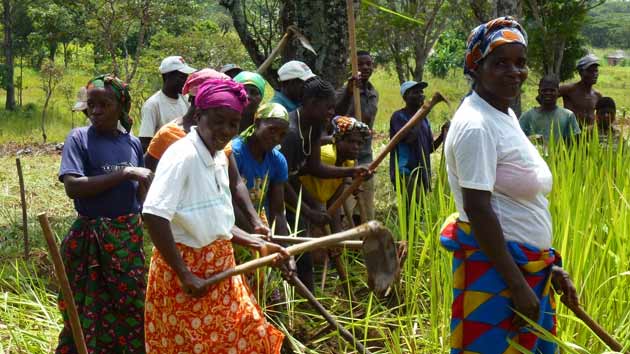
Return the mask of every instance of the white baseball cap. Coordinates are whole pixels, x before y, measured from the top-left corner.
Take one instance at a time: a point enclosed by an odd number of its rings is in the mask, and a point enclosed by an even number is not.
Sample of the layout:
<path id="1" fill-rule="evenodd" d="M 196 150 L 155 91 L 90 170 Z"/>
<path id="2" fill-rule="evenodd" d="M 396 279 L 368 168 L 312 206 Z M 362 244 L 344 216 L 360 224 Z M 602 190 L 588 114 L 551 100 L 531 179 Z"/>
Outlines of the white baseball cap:
<path id="1" fill-rule="evenodd" d="M 190 74 L 196 71 L 196 69 L 191 67 L 187 65 L 184 59 L 180 56 L 169 56 L 164 59 L 161 63 L 159 69 L 160 73 L 165 74 L 173 71 L 177 71 L 181 72 L 185 74 Z"/>
<path id="2" fill-rule="evenodd" d="M 77 95 L 77 100 L 72 108 L 72 111 L 77 112 L 83 111 L 87 109 L 87 88 L 85 87 L 81 87 L 78 92 Z"/>
<path id="3" fill-rule="evenodd" d="M 304 62 L 298 61 L 293 60 L 286 63 L 279 68 L 278 73 L 279 81 L 286 81 L 294 79 L 299 79 L 305 81 L 311 78 L 316 76 L 309 67 Z"/>

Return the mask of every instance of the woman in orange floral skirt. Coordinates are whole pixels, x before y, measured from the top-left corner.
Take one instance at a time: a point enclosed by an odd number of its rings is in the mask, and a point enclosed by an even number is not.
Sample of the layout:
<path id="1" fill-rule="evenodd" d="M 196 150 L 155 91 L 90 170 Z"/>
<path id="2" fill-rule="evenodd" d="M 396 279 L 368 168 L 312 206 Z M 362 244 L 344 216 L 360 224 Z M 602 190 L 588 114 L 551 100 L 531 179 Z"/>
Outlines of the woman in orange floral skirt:
<path id="1" fill-rule="evenodd" d="M 247 94 L 241 84 L 225 80 L 208 80 L 199 87 L 195 103 L 201 110 L 198 127 L 193 127 L 188 135 L 172 145 L 162 157 L 143 208 L 144 217 L 156 249 L 151 260 L 145 308 L 146 353 L 183 353 L 252 354 L 279 353 L 285 335 L 268 323 L 242 276 L 235 276 L 209 287 L 204 285 L 204 279 L 214 274 L 235 266 L 232 242 L 250 247 L 264 254 L 279 251 L 279 260 L 288 256 L 282 247 L 250 235 L 235 227 L 229 186 L 228 163 L 223 148 L 238 131 L 240 115 L 247 102 Z"/>

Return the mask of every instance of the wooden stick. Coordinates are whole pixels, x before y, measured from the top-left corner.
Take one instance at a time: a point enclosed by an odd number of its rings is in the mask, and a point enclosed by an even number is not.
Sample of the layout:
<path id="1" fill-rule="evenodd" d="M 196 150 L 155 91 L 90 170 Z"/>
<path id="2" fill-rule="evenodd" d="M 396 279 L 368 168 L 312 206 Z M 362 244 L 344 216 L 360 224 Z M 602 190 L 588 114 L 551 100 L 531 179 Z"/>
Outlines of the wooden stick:
<path id="1" fill-rule="evenodd" d="M 66 304 L 66 309 L 69 319 L 75 346 L 80 354 L 88 354 L 87 348 L 79 318 L 79 316 L 65 269 L 64 265 L 50 226 L 46 213 L 42 213 L 37 216 L 42 228 L 53 263 L 56 275 L 60 283 L 62 294 Z"/>
<path id="2" fill-rule="evenodd" d="M 424 119 L 435 105 L 441 102 L 446 101 L 440 93 L 436 92 L 430 102 L 423 105 L 413 116 L 396 134 L 374 160 L 370 164 L 367 168 L 373 172 L 384 159 L 408 133 L 420 120 Z M 329 207 L 327 211 L 329 215 L 332 215 L 355 190 L 360 187 L 365 178 L 359 177 L 354 179 L 352 184 L 344 190 L 341 196 Z"/>
<path id="3" fill-rule="evenodd" d="M 353 344 L 356 349 L 361 353 L 368 354 L 372 353 L 364 347 L 351 333 L 335 320 L 332 316 L 322 305 L 308 289 L 299 279 L 296 275 L 287 276 L 285 271 L 285 278 L 290 284 L 294 286 L 298 293 L 308 301 L 310 305 L 314 307 L 325 319 L 330 324 L 337 329 L 340 335 L 347 341 Z"/>
<path id="4" fill-rule="evenodd" d="M 355 29 L 355 25 L 354 8 L 353 0 L 346 0 L 346 4 L 348 21 L 348 28 L 350 51 L 351 62 L 352 68 L 352 76 L 356 78 L 358 74 L 358 63 L 356 43 Z M 354 111 L 354 115 L 357 120 L 362 121 L 362 116 L 360 96 L 360 91 L 356 85 L 353 89 Z"/>
<path id="5" fill-rule="evenodd" d="M 295 244 L 316 240 L 318 238 L 304 237 L 280 236 L 272 236 L 272 242 L 278 243 L 282 243 Z M 327 248 L 338 248 L 343 247 L 351 249 L 362 249 L 363 241 L 342 241 L 338 243 L 330 246 Z"/>
<path id="6" fill-rule="evenodd" d="M 21 203 L 22 215 L 22 223 L 24 242 L 24 258 L 28 259 L 30 252 L 30 246 L 28 234 L 27 208 L 25 194 L 25 189 L 21 162 L 20 158 L 16 158 L 16 165 L 18 176 L 19 182 Z"/>
<path id="7" fill-rule="evenodd" d="M 567 303 L 568 302 L 563 301 L 564 304 L 581 320 L 604 342 L 613 350 L 617 352 L 621 352 L 623 350 L 623 346 L 610 335 L 603 327 L 587 314 L 584 310 L 580 305 L 572 306 Z"/>
<path id="8" fill-rule="evenodd" d="M 288 42 L 289 38 L 291 34 L 291 30 L 287 30 L 276 47 L 272 51 L 262 64 L 257 68 L 257 73 L 261 74 L 265 72 L 271 65 L 273 61 L 277 56 L 284 48 Z"/>
<path id="9" fill-rule="evenodd" d="M 371 221 L 367 223 L 345 231 L 298 244 L 285 248 L 289 255 L 294 255 L 310 251 L 316 249 L 329 247 L 343 241 L 361 239 L 376 234 L 385 228 L 378 221 Z M 205 280 L 204 286 L 210 286 L 232 276 L 250 272 L 260 267 L 272 264 L 277 255 L 271 254 L 239 265 L 235 267 L 216 274 Z"/>

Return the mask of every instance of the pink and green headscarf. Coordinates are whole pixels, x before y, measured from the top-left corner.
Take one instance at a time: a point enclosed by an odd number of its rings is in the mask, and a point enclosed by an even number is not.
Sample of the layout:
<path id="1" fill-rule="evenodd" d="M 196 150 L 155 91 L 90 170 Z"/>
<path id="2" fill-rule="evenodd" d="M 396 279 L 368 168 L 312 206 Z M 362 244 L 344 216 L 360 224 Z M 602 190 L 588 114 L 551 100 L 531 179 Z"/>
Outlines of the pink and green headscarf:
<path id="1" fill-rule="evenodd" d="M 111 88 L 117 100 L 122 105 L 122 110 L 121 117 L 119 117 L 119 121 L 123 127 L 127 132 L 131 132 L 131 127 L 133 122 L 129 115 L 131 107 L 131 98 L 128 84 L 123 81 L 112 74 L 104 74 L 91 79 L 86 86 L 87 90 L 94 88 Z"/>
<path id="2" fill-rule="evenodd" d="M 510 16 L 493 19 L 492 20 L 473 29 L 468 38 L 467 43 L 467 48 L 465 56 L 464 73 L 466 76 L 470 76 L 471 71 L 476 70 L 480 62 L 490 54 L 494 50 L 502 45 L 512 43 L 519 43 L 527 48 L 527 34 L 520 24 Z"/>

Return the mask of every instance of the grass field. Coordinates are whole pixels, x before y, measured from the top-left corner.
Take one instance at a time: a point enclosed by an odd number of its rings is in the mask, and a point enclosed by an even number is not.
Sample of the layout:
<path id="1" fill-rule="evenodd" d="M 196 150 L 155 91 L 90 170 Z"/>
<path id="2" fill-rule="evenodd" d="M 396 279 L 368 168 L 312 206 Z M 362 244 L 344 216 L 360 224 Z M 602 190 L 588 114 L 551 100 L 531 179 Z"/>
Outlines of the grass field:
<path id="1" fill-rule="evenodd" d="M 407 211 L 397 208 L 399 197 L 392 191 L 387 174 L 387 158 L 377 173 L 377 218 L 390 227 L 398 239 L 409 241 L 410 248 L 399 287 L 393 296 L 385 300 L 378 299 L 365 290 L 365 274 L 360 255 L 345 253 L 358 303 L 351 305 L 333 274 L 324 291 L 316 293 L 325 305 L 353 332 L 378 353 L 447 353 L 451 292 L 450 255 L 439 247 L 437 235 L 444 218 L 454 211 L 438 152 L 434 156 L 434 192 L 424 197 L 426 208 Z M 627 153 L 616 154 L 600 148 L 596 141 L 584 141 L 577 149 L 552 151 L 547 158 L 554 175 L 554 189 L 549 197 L 554 224 L 554 245 L 562 253 L 566 267 L 573 276 L 586 309 L 630 350 L 630 233 L 630 161 Z M 55 306 L 55 295 L 58 291 L 36 216 L 39 212 L 48 212 L 58 238 L 64 235 L 73 219 L 73 208 L 56 177 L 60 159 L 58 154 L 40 154 L 36 153 L 21 156 L 25 176 L 29 220 L 28 227 L 33 249 L 28 260 L 22 260 L 21 216 L 14 154 L 8 153 L 0 157 L 0 302 L 0 353 L 50 353 L 60 328 L 60 316 Z M 353 352 L 335 332 L 323 332 L 317 337 L 312 336 L 326 326 L 325 322 L 287 288 L 283 287 L 275 275 L 268 286 L 284 288 L 288 306 L 286 314 L 271 319 L 294 333 L 297 351 L 313 353 L 336 353 Z M 559 310 L 559 336 L 567 353 L 603 353 L 607 348 L 561 304 Z M 6 146 L 8 142 L 27 144 L 39 141 L 39 112 L 36 108 L 31 111 L 9 114 L 0 110 L 0 142 Z M 438 90 L 450 99 L 451 106 L 438 105 L 430 116 L 434 129 L 451 116 L 468 87 L 458 70 L 445 79 L 428 78 L 427 96 Z M 389 115 L 403 105 L 395 78 L 383 69 L 379 69 L 373 80 L 381 95 L 376 127 L 377 132 L 387 132 Z M 620 116 L 630 104 L 626 86 L 630 81 L 630 68 L 602 66 L 598 87 L 603 93 L 616 99 Z M 60 142 L 73 124 L 68 108 L 74 100 L 56 96 L 49 124 L 50 141 Z M 25 103 L 39 104 L 42 96 L 35 73 L 29 72 Z M 523 106 L 526 110 L 533 105 L 537 78 L 532 74 L 524 87 Z M 87 75 L 75 75 L 71 83 L 84 83 Z M 385 141 L 379 139 L 373 149 L 378 150 Z M 272 315 L 278 310 L 269 307 L 267 312 Z M 75 115 L 75 126 L 83 118 Z M 150 253 L 150 241 L 146 248 Z"/>

